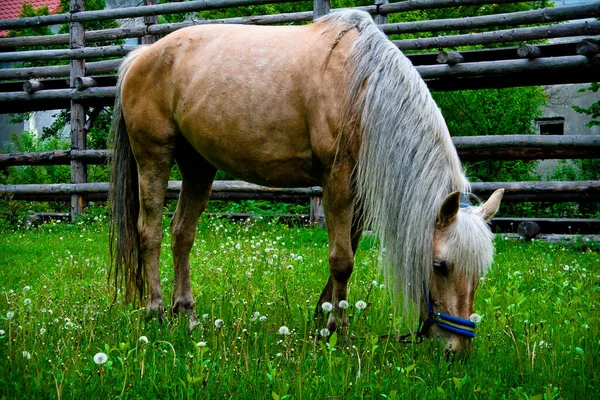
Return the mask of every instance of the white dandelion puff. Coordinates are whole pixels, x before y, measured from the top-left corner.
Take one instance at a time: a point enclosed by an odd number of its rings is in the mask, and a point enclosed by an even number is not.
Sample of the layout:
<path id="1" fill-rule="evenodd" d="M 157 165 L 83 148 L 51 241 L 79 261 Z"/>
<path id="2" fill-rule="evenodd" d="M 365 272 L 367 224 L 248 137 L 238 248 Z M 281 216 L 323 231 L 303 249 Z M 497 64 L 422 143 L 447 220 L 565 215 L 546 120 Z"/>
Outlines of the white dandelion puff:
<path id="1" fill-rule="evenodd" d="M 214 323 L 216 328 L 220 328 L 224 326 L 224 321 L 221 319 L 216 319 Z"/>
<path id="2" fill-rule="evenodd" d="M 40 335 L 44 335 L 46 331 L 46 329 L 42 327 L 41 329 L 40 327 L 39 333 Z"/>
<path id="3" fill-rule="evenodd" d="M 359 311 L 364 310 L 367 306 L 366 302 L 362 300 L 358 300 L 355 305 L 356 307 Z"/>
<path id="4" fill-rule="evenodd" d="M 147 337 L 145 336 L 140 336 L 138 340 L 140 342 L 143 344 L 147 344 L 149 341 Z"/>
<path id="5" fill-rule="evenodd" d="M 330 334 L 330 332 L 328 328 L 324 328 L 320 330 L 320 335 L 323 337 L 328 337 Z"/>
<path id="6" fill-rule="evenodd" d="M 27 351 L 23 351 L 22 353 L 23 357 L 27 359 L 28 360 L 32 359 L 31 358 L 31 354 Z"/>
<path id="7" fill-rule="evenodd" d="M 31 300 L 30 298 L 26 298 L 25 300 L 24 298 L 24 305 L 30 305 L 32 301 Z"/>
<path id="8" fill-rule="evenodd" d="M 207 313 L 206 313 L 202 315 L 202 318 L 206 320 L 207 319 L 209 318 L 209 314 Z"/>
<path id="9" fill-rule="evenodd" d="M 324 302 L 323 304 L 322 302 L 322 307 L 323 311 L 328 312 L 332 311 L 333 307 L 333 305 L 329 302 Z"/>
<path id="10" fill-rule="evenodd" d="M 479 324 L 481 321 L 481 316 L 479 314 L 473 313 L 469 318 L 470 321 L 476 324 Z"/>
<path id="11" fill-rule="evenodd" d="M 10 311 L 6 314 L 7 319 L 12 319 L 14 316 L 14 312 Z"/>
<path id="12" fill-rule="evenodd" d="M 289 328 L 285 326 L 281 326 L 278 331 L 279 334 L 282 335 L 289 335 L 290 333 L 290 332 Z"/>
<path id="13" fill-rule="evenodd" d="M 93 358 L 94 362 L 98 365 L 102 365 L 106 363 L 108 358 L 108 356 L 104 353 L 100 352 L 96 354 L 95 354 Z"/>
<path id="14" fill-rule="evenodd" d="M 0 330 L 0 336 L 4 336 L 5 335 L 5 331 L 4 330 Z"/>
<path id="15" fill-rule="evenodd" d="M 255 321 L 260 318 L 260 313 L 257 311 L 255 311 L 250 317 L 250 321 Z"/>
<path id="16" fill-rule="evenodd" d="M 205 341 L 201 341 L 199 342 L 195 345 L 199 348 L 204 348 L 206 346 L 206 342 Z"/>
<path id="17" fill-rule="evenodd" d="M 263 316 L 265 315 L 261 316 L 260 315 L 259 321 L 261 322 L 265 322 L 267 320 L 267 316 Z"/>
<path id="18" fill-rule="evenodd" d="M 345 300 L 341 300 L 338 305 L 340 309 L 347 309 L 349 307 L 349 303 Z"/>

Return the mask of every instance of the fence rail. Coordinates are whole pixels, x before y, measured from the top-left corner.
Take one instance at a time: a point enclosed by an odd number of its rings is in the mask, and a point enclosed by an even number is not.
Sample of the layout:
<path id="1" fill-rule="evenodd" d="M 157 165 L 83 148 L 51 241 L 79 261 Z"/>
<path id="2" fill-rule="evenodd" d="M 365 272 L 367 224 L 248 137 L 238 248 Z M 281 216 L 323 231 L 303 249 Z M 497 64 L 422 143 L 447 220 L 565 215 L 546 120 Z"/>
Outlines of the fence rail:
<path id="1" fill-rule="evenodd" d="M 533 135 L 500 135 L 498 136 L 452 137 L 453 142 L 462 161 L 503 160 L 571 159 L 587 159 L 598 158 L 600 151 L 600 136 L 596 135 L 543 136 Z M 46 152 L 28 153 L 10 153 L 0 154 L 0 168 L 9 166 L 30 165 L 68 165 L 73 160 L 81 160 L 89 164 L 104 164 L 108 163 L 112 153 L 108 150 L 55 150 Z"/>
<path id="2" fill-rule="evenodd" d="M 567 182 L 500 182 L 472 183 L 472 192 L 477 196 L 486 197 L 492 194 L 496 189 L 505 188 L 504 202 L 570 202 L 574 201 L 587 202 L 595 202 L 600 201 L 600 181 L 571 181 Z M 321 187 L 299 188 L 274 188 L 261 186 L 239 181 L 215 181 L 211 196 L 211 200 L 257 200 L 290 201 L 304 200 L 314 197 L 323 195 Z M 83 183 L 81 184 L 39 184 L 17 185 L 0 185 L 0 195 L 9 195 L 16 200 L 66 200 L 75 195 L 85 195 L 96 201 L 106 201 L 108 197 L 109 183 Z M 177 199 L 181 188 L 181 181 L 169 181 L 166 199 Z"/>

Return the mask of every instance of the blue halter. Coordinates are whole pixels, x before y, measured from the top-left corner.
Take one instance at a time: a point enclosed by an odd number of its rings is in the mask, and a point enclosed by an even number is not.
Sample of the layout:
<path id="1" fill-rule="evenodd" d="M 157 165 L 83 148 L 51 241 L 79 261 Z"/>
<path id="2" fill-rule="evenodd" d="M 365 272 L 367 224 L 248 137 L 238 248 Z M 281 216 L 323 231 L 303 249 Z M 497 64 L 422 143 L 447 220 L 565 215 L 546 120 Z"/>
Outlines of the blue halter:
<path id="1" fill-rule="evenodd" d="M 467 338 L 473 338 L 475 335 L 476 324 L 470 320 L 453 316 L 440 312 L 434 313 L 428 289 L 426 283 L 423 283 L 424 291 L 428 313 L 428 316 L 420 329 L 417 333 L 417 337 L 422 338 L 428 335 L 428 333 L 432 325 L 436 324 L 439 328 Z"/>

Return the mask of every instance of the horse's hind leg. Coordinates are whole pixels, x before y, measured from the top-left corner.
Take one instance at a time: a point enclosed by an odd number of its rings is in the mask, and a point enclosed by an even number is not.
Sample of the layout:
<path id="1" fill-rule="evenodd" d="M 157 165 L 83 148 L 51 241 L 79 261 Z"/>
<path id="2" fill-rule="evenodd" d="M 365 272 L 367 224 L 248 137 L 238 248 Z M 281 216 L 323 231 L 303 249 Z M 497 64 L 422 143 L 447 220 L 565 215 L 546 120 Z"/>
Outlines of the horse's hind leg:
<path id="1" fill-rule="evenodd" d="M 151 135 L 130 135 L 133 149 L 138 165 L 140 205 L 140 211 L 138 221 L 138 230 L 140 237 L 140 251 L 147 283 L 148 292 L 146 309 L 149 316 L 156 316 L 161 322 L 164 312 L 164 307 L 159 270 L 159 261 L 161 245 L 163 236 L 162 223 L 162 213 L 173 157 L 173 147 L 167 143 L 154 143 L 147 138 Z"/>
<path id="2" fill-rule="evenodd" d="M 182 186 L 176 211 L 171 225 L 172 237 L 172 248 L 174 263 L 174 289 L 172 299 L 172 312 L 176 313 L 180 312 L 193 314 L 194 303 L 191 290 L 189 256 L 195 237 L 198 218 L 205 209 L 208 203 L 214 178 L 216 173 L 216 168 L 210 164 L 203 158 L 182 138 L 177 144 L 175 159 L 182 175 Z"/>

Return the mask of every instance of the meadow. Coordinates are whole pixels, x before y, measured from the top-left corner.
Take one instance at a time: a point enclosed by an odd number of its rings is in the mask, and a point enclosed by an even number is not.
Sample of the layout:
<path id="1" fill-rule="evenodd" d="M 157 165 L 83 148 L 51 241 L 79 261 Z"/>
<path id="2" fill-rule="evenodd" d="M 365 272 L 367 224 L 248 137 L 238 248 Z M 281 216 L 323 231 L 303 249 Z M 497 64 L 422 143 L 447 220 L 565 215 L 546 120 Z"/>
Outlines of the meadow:
<path id="1" fill-rule="evenodd" d="M 3 229 L 0 238 L 0 398 L 202 398 L 331 399 L 339 398 L 428 399 L 449 398 L 472 399 L 593 399 L 600 391 L 600 248 L 599 244 L 555 245 L 542 242 L 521 243 L 497 235 L 495 264 L 476 294 L 475 310 L 481 317 L 472 353 L 466 358 L 446 359 L 442 351 L 432 343 L 404 344 L 396 342 L 396 336 L 417 327 L 395 312 L 384 282 L 375 267 L 377 256 L 376 244 L 368 237 L 361 242 L 350 287 L 349 328 L 329 336 L 313 318 L 314 306 L 328 274 L 326 231 L 320 228 L 292 227 L 268 220 L 240 223 L 205 218 L 199 223 L 197 240 L 192 251 L 192 285 L 200 324 L 190 333 L 187 317 L 169 317 L 164 323 L 146 319 L 142 309 L 124 303 L 121 295 L 113 305 L 113 289 L 107 281 L 108 257 L 107 217 L 97 216 L 70 225 L 53 222 L 35 228 Z M 169 233 L 164 234 L 161 275 L 167 304 L 173 279 Z M 359 311 L 354 305 L 362 299 L 368 306 Z"/>

